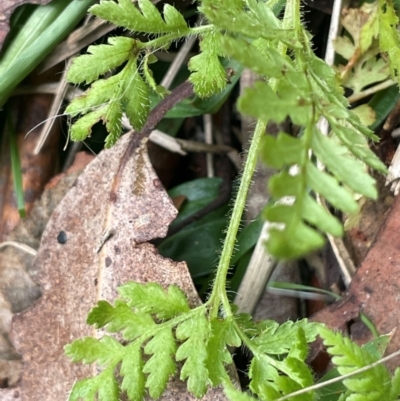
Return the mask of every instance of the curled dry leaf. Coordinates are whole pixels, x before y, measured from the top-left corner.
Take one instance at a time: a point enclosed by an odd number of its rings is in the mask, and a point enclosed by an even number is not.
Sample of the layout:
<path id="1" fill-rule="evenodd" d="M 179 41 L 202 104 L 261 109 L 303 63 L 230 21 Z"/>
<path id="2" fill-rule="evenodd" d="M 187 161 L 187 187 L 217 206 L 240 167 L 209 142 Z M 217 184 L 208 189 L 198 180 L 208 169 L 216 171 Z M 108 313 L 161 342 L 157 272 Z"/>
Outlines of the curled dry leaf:
<path id="1" fill-rule="evenodd" d="M 20 6 L 24 4 L 36 4 L 43 5 L 47 4 L 52 0 L 2 0 L 0 3 L 0 51 L 4 43 L 6 37 L 10 29 L 10 18 L 15 9 Z"/>
<path id="2" fill-rule="evenodd" d="M 138 138 L 134 153 L 127 162 L 123 157 L 133 133 L 123 136 L 113 148 L 102 152 L 86 169 L 56 209 L 43 235 L 41 245 L 33 267 L 36 271 L 36 278 L 42 287 L 43 294 L 33 308 L 14 318 L 11 338 L 16 348 L 23 355 L 24 369 L 20 390 L 22 400 L 37 401 L 64 400 L 75 380 L 94 374 L 95 367 L 70 363 L 63 351 L 64 345 L 79 337 L 97 334 L 85 322 L 87 314 L 99 299 L 113 300 L 117 296 L 116 287 L 129 280 L 140 282 L 157 282 L 163 285 L 176 284 L 186 293 L 192 305 L 200 303 L 185 263 L 177 263 L 161 257 L 152 244 L 146 243 L 151 239 L 164 236 L 170 223 L 176 215 L 176 211 L 153 170 L 148 158 L 145 141 Z M 164 400 L 195 399 L 180 389 L 178 385 L 171 383 Z M 215 400 L 224 399 L 220 391 L 208 392 L 206 399 Z"/>

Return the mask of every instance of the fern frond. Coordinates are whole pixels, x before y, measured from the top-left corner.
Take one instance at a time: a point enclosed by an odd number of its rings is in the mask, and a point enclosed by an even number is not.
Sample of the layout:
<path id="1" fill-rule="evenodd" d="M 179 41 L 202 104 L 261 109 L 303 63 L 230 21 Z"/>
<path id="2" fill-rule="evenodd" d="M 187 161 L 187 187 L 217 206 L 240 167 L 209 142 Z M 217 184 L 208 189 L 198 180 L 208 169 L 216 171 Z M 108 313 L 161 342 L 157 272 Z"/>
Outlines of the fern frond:
<path id="1" fill-rule="evenodd" d="M 382 365 L 377 365 L 361 374 L 344 379 L 343 383 L 350 392 L 350 395 L 345 399 L 351 401 L 394 401 L 397 397 L 398 386 L 393 392 L 394 398 L 390 398 L 392 391 L 392 383 L 391 378 L 386 368 Z M 342 375 L 356 371 L 356 370 L 376 362 L 377 358 L 339 333 L 335 333 L 324 327 L 320 327 L 320 334 L 324 343 L 328 348 L 328 352 L 332 357 L 332 362 L 336 365 L 339 372 Z M 393 383 L 397 383 L 397 379 L 393 378 Z"/>
<path id="2" fill-rule="evenodd" d="M 184 18 L 174 7 L 168 4 L 164 4 L 163 14 L 164 20 L 160 13 L 150 0 L 138 0 L 138 8 L 129 0 L 118 0 L 118 2 L 107 0 L 103 0 L 98 4 L 94 5 L 88 10 L 93 14 L 118 26 L 121 26 L 135 32 L 141 32 L 151 34 L 158 34 L 169 33 L 173 31 L 178 31 L 183 35 L 188 32 L 188 27 Z"/>

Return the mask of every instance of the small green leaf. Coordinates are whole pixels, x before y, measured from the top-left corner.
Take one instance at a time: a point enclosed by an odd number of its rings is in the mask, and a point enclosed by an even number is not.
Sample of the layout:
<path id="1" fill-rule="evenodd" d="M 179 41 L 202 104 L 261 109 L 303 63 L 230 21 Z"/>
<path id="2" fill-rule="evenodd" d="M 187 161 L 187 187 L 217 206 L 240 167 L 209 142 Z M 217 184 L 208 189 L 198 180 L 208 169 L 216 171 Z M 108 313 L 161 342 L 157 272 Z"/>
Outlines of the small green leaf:
<path id="1" fill-rule="evenodd" d="M 126 114 L 131 124 L 135 130 L 140 131 L 146 122 L 150 108 L 149 92 L 148 87 L 144 82 L 140 74 L 137 70 L 136 63 L 132 63 L 128 68 L 124 76 L 124 89 L 122 93 L 122 100 L 125 106 Z"/>
<path id="2" fill-rule="evenodd" d="M 179 314 L 187 312 L 190 310 L 186 296 L 176 285 L 170 285 L 167 290 L 163 289 L 159 283 L 146 283 L 142 284 L 133 282 L 130 282 L 118 288 L 118 292 L 123 298 L 127 300 L 128 305 L 137 309 L 144 313 L 154 314 L 159 319 L 169 319 Z"/>
<path id="3" fill-rule="evenodd" d="M 303 164 L 305 155 L 304 150 L 305 146 L 303 138 L 295 138 L 281 131 L 276 138 L 271 135 L 266 135 L 262 142 L 261 153 L 261 158 L 266 165 L 274 168 L 281 169 L 286 166 L 290 166 L 294 164 Z"/>
<path id="4" fill-rule="evenodd" d="M 75 383 L 70 394 L 69 393 L 68 401 L 93 401 L 97 399 L 100 401 L 118 401 L 120 396 L 119 391 L 118 384 L 114 376 L 114 367 L 112 366 L 106 369 L 97 376 L 95 377 L 82 380 Z"/>
<path id="5" fill-rule="evenodd" d="M 207 344 L 210 331 L 210 326 L 206 317 L 201 314 L 191 319 L 189 319 L 179 325 L 176 330 L 176 336 L 178 340 L 186 340 L 178 349 L 176 355 L 176 361 L 186 360 L 181 369 L 180 378 L 182 380 L 188 379 L 187 386 L 189 391 L 199 399 L 207 392 L 208 376 L 208 371 L 205 365 L 207 357 Z"/>
<path id="6" fill-rule="evenodd" d="M 121 390 L 126 391 L 130 401 L 142 401 L 145 393 L 145 377 L 142 371 L 144 365 L 141 353 L 141 343 L 130 343 L 125 349 L 125 351 L 121 366 L 120 373 L 122 377 Z"/>
<path id="7" fill-rule="evenodd" d="M 104 108 L 88 113 L 79 119 L 71 125 L 70 130 L 70 134 L 71 140 L 76 141 L 82 141 L 91 136 L 92 126 L 98 122 L 103 118 L 105 112 Z"/>
<path id="8" fill-rule="evenodd" d="M 306 196 L 303 203 L 302 215 L 305 220 L 323 232 L 325 232 L 337 237 L 343 236 L 343 227 L 340 221 L 334 216 L 327 211 L 322 205 L 318 203 L 310 196 Z"/>
<path id="9" fill-rule="evenodd" d="M 100 4 L 93 5 L 89 11 L 93 14 L 118 26 L 121 26 L 132 31 L 153 34 L 169 33 L 175 31 L 181 31 L 182 35 L 188 32 L 188 27 L 182 15 L 171 5 L 164 5 L 164 21 L 156 7 L 152 4 L 150 0 L 138 0 L 138 8 L 129 0 L 118 0 L 118 2 L 101 0 Z"/>
<path id="10" fill-rule="evenodd" d="M 88 51 L 89 55 L 80 56 L 74 59 L 67 75 L 67 80 L 72 83 L 77 84 L 87 82 L 85 83 L 90 83 L 98 79 L 100 75 L 104 74 L 119 66 L 123 63 L 128 60 L 132 51 L 135 47 L 137 43 L 136 40 L 126 37 L 112 37 L 108 39 L 109 45 L 103 45 L 89 46 Z"/>
<path id="11" fill-rule="evenodd" d="M 227 56 L 233 57 L 242 64 L 261 75 L 268 78 L 282 78 L 287 71 L 295 71 L 291 61 L 285 58 L 275 49 L 266 45 L 265 41 L 258 40 L 251 42 L 236 38 L 232 38 L 228 36 L 224 36 L 221 40 L 221 45 Z M 261 48 L 261 43 L 264 45 L 261 49 L 257 47 L 259 45 Z"/>
<path id="12" fill-rule="evenodd" d="M 103 336 L 100 340 L 90 337 L 76 340 L 72 343 L 65 346 L 64 349 L 67 356 L 74 362 L 81 361 L 86 364 L 90 364 L 96 361 L 101 365 L 105 365 L 120 360 L 124 349 L 121 344 L 110 336 Z"/>
<path id="13" fill-rule="evenodd" d="M 353 213 L 357 212 L 359 207 L 352 194 L 345 188 L 339 185 L 338 181 L 332 176 L 327 173 L 320 170 L 310 162 L 307 164 L 307 183 L 315 192 L 322 195 L 335 207 L 347 213 Z"/>
<path id="14" fill-rule="evenodd" d="M 238 347 L 241 345 L 241 341 L 236 332 L 233 326 L 233 322 L 231 318 L 228 318 L 223 320 L 215 319 L 211 320 L 211 336 L 208 341 L 207 348 L 208 358 L 207 356 L 206 366 L 208 370 L 210 380 L 213 386 L 216 386 L 222 383 L 228 376 L 225 366 L 233 363 L 232 356 L 226 346 L 233 346 Z"/>
<path id="15" fill-rule="evenodd" d="M 233 386 L 233 385 L 230 380 L 224 380 L 223 385 L 224 392 L 227 397 L 230 401 L 257 401 L 259 400 L 253 397 L 252 397 L 246 393 L 243 392 L 239 389 Z"/>
<path id="16" fill-rule="evenodd" d="M 115 144 L 120 136 L 122 132 L 122 125 L 121 121 L 122 117 L 122 106 L 121 101 L 118 99 L 111 101 L 106 109 L 107 111 L 103 119 L 105 123 L 106 128 L 109 134 L 106 138 L 105 145 L 106 148 L 109 148 Z"/>
<path id="17" fill-rule="evenodd" d="M 353 372 L 378 360 L 381 356 L 374 356 L 365 349 L 361 348 L 350 340 L 339 333 L 335 333 L 325 327 L 319 327 L 319 333 L 323 340 L 324 344 L 328 347 L 327 350 L 332 357 L 332 362 L 336 365 L 338 370 L 342 375 Z M 344 379 L 343 383 L 352 394 L 349 399 L 359 401 L 363 400 L 372 401 L 380 401 L 384 399 L 390 401 L 397 399 L 395 398 L 389 398 L 391 391 L 391 380 L 388 372 L 384 365 L 378 365 L 360 374 Z M 398 389 L 394 389 L 394 394 Z"/>
<path id="18" fill-rule="evenodd" d="M 166 95 L 170 93 L 167 89 L 160 85 L 157 85 L 154 79 L 152 70 L 151 70 L 149 66 L 152 62 L 156 62 L 157 60 L 154 55 L 150 53 L 145 56 L 143 60 L 143 74 L 146 82 L 148 86 L 162 98 Z M 155 60 L 152 59 L 155 58 Z"/>
<path id="19" fill-rule="evenodd" d="M 354 190 L 355 192 L 366 196 L 372 199 L 377 199 L 377 191 L 375 181 L 367 172 L 363 163 L 355 159 L 351 156 L 346 148 L 339 144 L 335 138 L 327 138 L 318 131 L 313 136 L 312 149 L 321 162 L 336 176 L 338 180 L 344 183 Z"/>
<path id="20" fill-rule="evenodd" d="M 307 125 L 309 118 L 313 115 L 311 99 L 307 96 L 307 89 L 300 90 L 299 88 L 307 84 L 304 75 L 297 73 L 292 75 L 288 72 L 287 77 L 291 76 L 292 81 L 297 81 L 298 90 L 284 81 L 280 81 L 276 94 L 271 88 L 267 82 L 256 82 L 253 87 L 247 88 L 239 99 L 238 104 L 239 110 L 244 113 L 267 122 L 271 120 L 277 123 L 283 122 L 288 115 L 292 119 L 293 123 L 300 125 Z M 265 107 L 266 104 L 274 105 L 274 107 Z"/>
<path id="21" fill-rule="evenodd" d="M 120 300 L 116 300 L 114 306 L 111 305 L 106 301 L 101 300 L 90 312 L 87 319 L 87 324 L 94 325 L 97 329 L 106 326 L 108 332 L 118 332 L 123 330 L 123 337 L 128 340 L 133 340 L 145 330 L 156 325 L 148 313 L 144 313 L 132 310 L 125 301 Z"/>
<path id="22" fill-rule="evenodd" d="M 94 108 L 101 106 L 105 106 L 110 99 L 110 93 L 113 93 L 117 91 L 120 85 L 121 76 L 118 74 L 106 79 L 102 79 L 97 81 L 92 84 L 90 88 L 80 96 L 74 99 L 67 107 L 65 111 L 66 114 L 70 114 L 73 118 L 79 114 L 84 114 L 90 112 Z"/>
<path id="23" fill-rule="evenodd" d="M 191 58 L 188 65 L 189 69 L 192 73 L 188 79 L 193 83 L 195 93 L 201 98 L 209 97 L 224 90 L 227 84 L 227 77 L 226 72 L 220 61 L 218 56 L 221 55 L 220 42 L 221 34 L 217 32 L 213 32 L 203 35 L 200 45 L 201 53 Z"/>
<path id="24" fill-rule="evenodd" d="M 305 341 L 308 343 L 313 342 L 316 338 L 319 332 L 320 324 L 316 323 L 308 322 L 307 319 L 303 319 L 296 322 L 288 321 L 280 325 L 276 322 L 267 320 L 260 323 L 259 326 L 263 329 L 261 333 L 253 339 L 261 353 L 280 355 L 288 353 L 293 347 L 297 345 L 299 340 L 298 335 L 298 329 L 302 330 L 305 334 Z"/>
<path id="25" fill-rule="evenodd" d="M 277 399 L 282 395 L 280 391 L 279 387 L 276 382 L 278 382 L 279 374 L 278 370 L 272 366 L 269 358 L 265 355 L 261 354 L 256 354 L 253 358 L 251 362 L 249 370 L 250 386 L 251 391 L 256 394 L 262 399 L 270 400 L 271 399 Z"/>
<path id="26" fill-rule="evenodd" d="M 165 327 L 157 332 L 155 336 L 145 345 L 144 352 L 149 355 L 152 355 L 143 368 L 143 372 L 148 374 L 146 382 L 146 386 L 149 390 L 149 394 L 153 399 L 157 399 L 163 393 L 170 378 L 176 371 L 176 365 L 172 357 L 176 352 L 176 344 L 172 333 L 171 328 Z"/>
<path id="27" fill-rule="evenodd" d="M 224 0 L 203 0 L 199 9 L 207 18 L 211 22 L 218 28 L 234 33 L 240 33 L 248 37 L 257 39 L 261 37 L 268 40 L 280 40 L 292 48 L 301 48 L 302 46 L 296 39 L 293 30 L 282 29 L 281 22 L 274 14 L 272 10 L 266 2 L 259 2 L 252 7 L 244 14 L 243 9 L 244 5 L 242 1 L 236 1 L 230 0 L 228 8 Z M 246 6 L 249 6 L 249 2 L 246 2 Z"/>

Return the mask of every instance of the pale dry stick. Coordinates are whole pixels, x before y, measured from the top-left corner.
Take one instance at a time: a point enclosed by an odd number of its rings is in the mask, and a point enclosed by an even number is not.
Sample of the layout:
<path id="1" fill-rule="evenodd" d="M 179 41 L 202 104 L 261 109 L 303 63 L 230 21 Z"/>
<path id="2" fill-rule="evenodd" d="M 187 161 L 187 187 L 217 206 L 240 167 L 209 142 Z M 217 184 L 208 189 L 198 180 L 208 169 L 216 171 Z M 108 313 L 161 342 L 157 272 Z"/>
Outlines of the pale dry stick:
<path id="1" fill-rule="evenodd" d="M 203 116 L 203 120 L 205 135 L 205 143 L 208 144 L 212 145 L 213 140 L 212 135 L 212 119 L 211 114 L 206 114 Z M 207 177 L 211 178 L 215 176 L 213 161 L 213 157 L 212 153 L 208 152 L 206 154 L 206 159 Z"/>
<path id="2" fill-rule="evenodd" d="M 259 299 L 266 287 L 269 279 L 271 276 L 277 265 L 277 261 L 266 251 L 265 243 L 268 238 L 268 232 L 270 228 L 270 222 L 265 222 L 248 266 L 235 298 L 234 302 L 238 307 L 239 312 L 249 313 L 253 313 Z"/>
<path id="3" fill-rule="evenodd" d="M 58 45 L 53 51 L 43 62 L 39 67 L 38 73 L 42 73 L 57 64 L 66 59 L 71 57 L 100 38 L 117 28 L 116 26 L 100 19 L 93 19 L 87 24 L 73 31 L 69 37 Z"/>
<path id="4" fill-rule="evenodd" d="M 375 362 L 357 370 L 323 382 L 314 385 L 297 391 L 280 398 L 275 401 L 284 401 L 297 396 L 303 394 L 325 387 L 331 384 L 339 382 L 350 377 L 352 377 L 369 370 L 388 361 L 389 360 L 394 358 L 400 355 L 400 350 L 399 350 Z"/>
<path id="5" fill-rule="evenodd" d="M 358 93 L 351 95 L 346 99 L 350 102 L 348 103 L 353 103 L 363 99 L 380 91 L 384 89 L 388 88 L 397 84 L 396 82 L 391 79 L 388 79 L 376 85 Z"/>
<path id="6" fill-rule="evenodd" d="M 340 267 L 342 276 L 347 288 L 350 283 L 356 271 L 354 264 L 341 238 L 336 238 L 328 234 L 327 236 L 330 244 Z M 348 0 L 335 0 L 333 6 L 331 22 L 329 32 L 326 52 L 325 57 L 325 61 L 328 65 L 332 66 L 334 62 L 335 52 L 333 45 L 333 41 L 337 38 L 341 28 L 340 21 L 341 10 L 348 2 Z M 323 135 L 327 135 L 329 131 L 329 126 L 327 121 L 325 118 L 321 118 L 318 123 L 318 127 Z M 322 206 L 326 207 L 325 202 L 317 195 L 317 199 Z M 320 162 L 317 166 L 321 169 L 325 168 Z"/>
<path id="7" fill-rule="evenodd" d="M 154 130 L 149 139 L 160 146 L 174 153 L 185 155 L 189 152 L 197 152 L 226 153 L 231 156 L 231 159 L 237 168 L 240 168 L 241 162 L 237 150 L 226 145 L 218 144 L 214 144 L 210 145 L 203 142 L 175 138 L 159 130 Z M 59 85 L 58 83 L 47 83 L 45 84 L 20 86 L 14 91 L 13 96 L 24 94 L 41 93 L 56 95 Z M 80 96 L 85 92 L 80 89 L 68 84 L 68 89 L 65 97 L 68 101 L 72 101 L 76 96 Z M 125 124 L 123 127 L 129 130 L 131 129 L 129 122 L 124 120 Z M 66 114 L 59 114 L 49 118 L 52 119 L 63 116 Z M 41 124 L 45 123 L 48 120 L 44 120 Z M 36 125 L 32 130 L 36 128 Z"/>
<path id="8" fill-rule="evenodd" d="M 265 243 L 268 237 L 268 233 L 270 226 L 270 222 L 265 222 L 257 242 L 249 263 L 234 300 L 234 302 L 238 307 L 238 311 L 252 314 L 261 296 L 265 290 L 268 282 L 277 265 L 276 260 L 266 251 Z M 249 69 L 245 69 L 242 74 L 241 79 L 241 90 L 244 90 L 245 87 L 252 86 L 259 77 Z M 253 123 L 247 116 L 242 116 L 242 123 L 246 128 Z M 241 136 L 242 141 L 245 140 L 242 134 Z"/>
<path id="9" fill-rule="evenodd" d="M 36 256 L 37 252 L 36 250 L 25 244 L 19 242 L 13 241 L 5 241 L 1 243 L 0 244 L 0 249 L 10 246 L 23 251 L 33 256 Z"/>
<path id="10" fill-rule="evenodd" d="M 57 94 L 53 100 L 52 105 L 48 114 L 49 117 L 58 115 L 60 109 L 68 90 L 68 84 L 66 80 L 66 76 L 69 68 L 71 64 L 71 59 L 69 59 L 67 63 L 66 67 L 60 79 Z M 43 147 L 45 142 L 47 138 L 50 133 L 56 119 L 57 118 L 48 118 L 45 123 L 43 127 L 34 150 L 34 155 L 38 155 Z"/>
<path id="11" fill-rule="evenodd" d="M 117 26 L 101 19 L 93 19 L 81 27 L 74 30 L 66 40 L 60 43 L 39 67 L 39 73 L 43 72 L 62 61 L 72 56 L 84 48 L 116 28 Z M 152 3 L 156 4 L 161 0 L 153 0 Z"/>
<path id="12" fill-rule="evenodd" d="M 186 60 L 190 51 L 198 37 L 192 36 L 186 40 L 186 41 L 177 53 L 174 59 L 163 78 L 160 85 L 168 89 L 169 89 L 179 70 L 181 66 Z"/>

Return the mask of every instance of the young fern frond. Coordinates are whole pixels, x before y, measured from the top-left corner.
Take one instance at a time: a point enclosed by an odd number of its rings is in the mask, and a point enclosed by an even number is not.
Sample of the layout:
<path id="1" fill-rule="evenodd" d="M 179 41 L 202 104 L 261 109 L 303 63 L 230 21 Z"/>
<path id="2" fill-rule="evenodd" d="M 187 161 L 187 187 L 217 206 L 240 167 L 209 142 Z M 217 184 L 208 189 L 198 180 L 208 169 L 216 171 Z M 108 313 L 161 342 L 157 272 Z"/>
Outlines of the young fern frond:
<path id="1" fill-rule="evenodd" d="M 339 210 L 349 213 L 356 211 L 355 192 L 376 199 L 375 181 L 367 174 L 367 166 L 384 173 L 385 167 L 368 146 L 368 139 L 375 140 L 373 133 L 350 111 L 339 82 L 332 69 L 312 53 L 308 34 L 301 23 L 300 0 L 287 0 L 283 20 L 277 19 L 279 0 L 201 0 L 199 8 L 210 24 L 189 28 L 182 15 L 167 4 L 162 14 L 147 0 L 139 0 L 136 8 L 130 0 L 103 0 L 90 11 L 100 17 L 130 30 L 156 36 L 147 42 L 124 37 L 110 39 L 109 44 L 88 48 L 89 54 L 77 58 L 68 73 L 72 83 L 91 83 L 91 88 L 68 106 L 67 111 L 74 118 L 83 114 L 71 127 L 72 140 L 81 140 L 90 135 L 92 125 L 102 119 L 109 133 L 105 144 L 110 147 L 121 134 L 121 115 L 125 112 L 136 130 L 140 130 L 147 118 L 150 106 L 149 94 L 152 90 L 162 97 L 167 91 L 156 84 L 149 66 L 156 59 L 151 53 L 189 35 L 199 35 L 201 52 L 189 61 L 190 79 L 199 98 L 222 92 L 228 83 L 222 57 L 230 58 L 258 73 L 261 79 L 244 92 L 238 103 L 239 111 L 259 119 L 250 149 L 237 199 L 211 295 L 205 304 L 190 310 L 185 295 L 174 285 L 165 290 L 157 284 L 128 284 L 119 289 L 121 297 L 113 305 L 101 300 L 90 313 L 87 322 L 110 333 L 120 332 L 126 343 L 122 345 L 107 334 L 99 340 L 90 338 L 75 341 L 64 349 L 74 362 L 97 363 L 104 369 L 97 376 L 75 383 L 69 400 L 119 400 L 123 391 L 133 401 L 141 401 L 148 392 L 152 398 L 159 398 L 180 364 L 180 379 L 187 381 L 188 390 L 197 397 L 203 396 L 209 386 L 221 386 L 231 401 L 275 400 L 312 385 L 313 377 L 306 363 L 307 345 L 320 333 L 341 373 L 351 372 L 376 360 L 366 351 L 318 324 L 305 321 L 280 325 L 270 321 L 255 323 L 247 316 L 236 315 L 228 301 L 225 284 L 234 242 L 259 149 L 265 163 L 279 171 L 268 183 L 274 203 L 265 208 L 264 216 L 276 225 L 270 232 L 268 247 L 271 254 L 279 258 L 295 258 L 322 246 L 325 232 L 338 237 L 343 233 L 341 222 L 316 200 L 317 194 Z M 384 367 L 375 367 L 367 374 L 346 379 L 347 392 L 338 396 L 339 401 L 392 401 L 400 394 L 400 369 L 391 379 Z M 396 46 L 400 43 L 397 31 L 392 26 L 397 23 L 391 2 L 377 1 L 382 32 L 381 47 L 393 61 L 392 72 L 398 73 Z M 229 373 L 233 361 L 229 347 L 246 347 L 254 355 L 248 371 L 251 395 L 238 391 Z M 288 118 L 300 128 L 297 137 L 281 131 L 276 137 L 267 135 L 259 147 L 267 122 L 282 122 Z M 325 137 L 315 125 L 321 117 L 327 119 L 332 131 Z M 314 393 L 309 391 L 295 397 L 300 401 L 313 401 Z M 117 68 L 116 76 L 98 78 Z"/>
<path id="2" fill-rule="evenodd" d="M 365 163 L 381 172 L 386 172 L 385 166 L 369 148 L 365 135 L 374 138 L 371 131 L 362 126 L 357 118 L 349 109 L 334 71 L 312 53 L 307 33 L 302 25 L 294 23 L 289 31 L 291 40 L 282 38 L 278 35 L 271 40 L 274 30 L 269 31 L 269 41 L 261 34 L 254 41 L 252 26 L 262 22 L 278 29 L 280 22 L 272 13 L 263 11 L 268 8 L 263 2 L 250 1 L 246 2 L 253 20 L 247 20 L 238 28 L 235 24 L 240 7 L 243 13 L 243 2 L 235 2 L 237 8 L 236 12 L 222 13 L 223 1 L 218 9 L 218 2 L 203 1 L 201 10 L 220 29 L 229 29 L 230 36 L 226 35 L 222 42 L 222 47 L 227 55 L 235 58 L 247 67 L 258 73 L 263 79 L 244 92 L 238 103 L 239 110 L 265 122 L 272 121 L 281 124 L 288 116 L 293 123 L 300 127 L 300 135 L 296 138 L 281 132 L 277 138 L 266 136 L 260 155 L 266 164 L 281 171 L 269 181 L 269 191 L 276 202 L 266 207 L 264 213 L 265 219 L 278 224 L 270 230 L 267 246 L 271 254 L 282 259 L 296 258 L 322 246 L 324 242 L 323 233 L 339 236 L 343 234 L 340 222 L 326 209 L 314 200 L 315 195 L 320 195 L 338 209 L 349 213 L 357 211 L 357 204 L 353 198 L 353 192 L 372 198 L 377 198 L 375 182 L 366 171 Z M 321 117 L 327 118 L 332 131 L 328 137 L 323 136 L 315 125 Z M 292 58 L 280 53 L 277 58 L 276 43 L 277 39 L 291 51 Z M 319 170 L 314 166 L 314 158 L 328 170 Z M 236 28 L 241 34 L 240 42 L 233 34 Z"/>
<path id="3" fill-rule="evenodd" d="M 343 383 L 348 390 L 345 400 L 354 401 L 393 401 L 399 398 L 400 392 L 399 382 L 400 368 L 397 368 L 392 379 L 386 368 L 382 365 L 378 365 L 360 374 L 344 379 Z M 337 367 L 339 373 L 343 375 L 354 372 L 358 369 L 376 362 L 379 359 L 357 345 L 348 338 L 344 337 L 340 333 L 335 333 L 321 326 L 320 333 L 324 343 L 327 347 L 328 352 L 332 357 L 332 361 Z"/>

